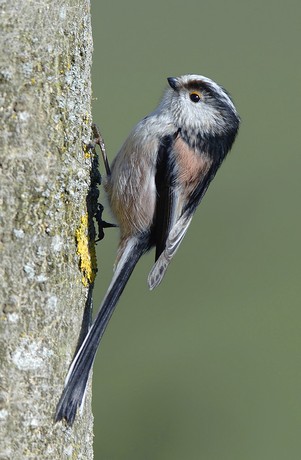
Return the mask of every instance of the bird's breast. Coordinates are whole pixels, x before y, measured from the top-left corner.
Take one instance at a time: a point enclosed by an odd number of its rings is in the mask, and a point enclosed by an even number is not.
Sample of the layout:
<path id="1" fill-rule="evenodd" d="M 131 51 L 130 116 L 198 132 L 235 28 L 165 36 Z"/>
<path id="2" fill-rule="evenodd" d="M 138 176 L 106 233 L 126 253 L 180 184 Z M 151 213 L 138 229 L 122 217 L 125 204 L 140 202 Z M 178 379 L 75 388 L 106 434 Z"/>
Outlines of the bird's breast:
<path id="1" fill-rule="evenodd" d="M 150 228 L 154 217 L 156 200 L 155 176 L 156 160 L 156 153 L 158 149 L 158 140 L 154 137 L 151 139 L 146 136 L 143 138 L 129 139 L 123 146 L 112 164 L 112 173 L 105 187 L 107 192 L 111 208 L 118 222 L 123 237 L 146 231 Z"/>

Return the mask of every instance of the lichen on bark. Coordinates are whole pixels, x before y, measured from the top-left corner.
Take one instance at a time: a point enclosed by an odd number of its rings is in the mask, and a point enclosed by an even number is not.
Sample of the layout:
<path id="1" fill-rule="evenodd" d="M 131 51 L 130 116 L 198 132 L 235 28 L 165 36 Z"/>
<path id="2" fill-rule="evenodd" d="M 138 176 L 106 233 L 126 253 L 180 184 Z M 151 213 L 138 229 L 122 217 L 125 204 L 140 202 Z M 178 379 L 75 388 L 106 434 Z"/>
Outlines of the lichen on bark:
<path id="1" fill-rule="evenodd" d="M 91 193 L 91 170 L 93 162 L 91 156 L 86 154 L 84 146 L 90 142 L 91 122 L 91 79 L 92 41 L 89 0 L 29 2 L 8 0 L 1 3 L 2 32 L 1 36 L 2 64 L 0 74 L 1 93 L 0 176 L 0 367 L 0 459 L 92 459 L 92 415 L 88 396 L 83 417 L 78 419 L 71 430 L 61 423 L 54 425 L 53 420 L 56 405 L 62 389 L 63 382 L 75 348 L 88 289 L 83 283 L 75 236 L 84 215 L 90 215 L 87 225 L 91 235 L 93 205 L 89 201 L 97 199 L 97 192 Z"/>

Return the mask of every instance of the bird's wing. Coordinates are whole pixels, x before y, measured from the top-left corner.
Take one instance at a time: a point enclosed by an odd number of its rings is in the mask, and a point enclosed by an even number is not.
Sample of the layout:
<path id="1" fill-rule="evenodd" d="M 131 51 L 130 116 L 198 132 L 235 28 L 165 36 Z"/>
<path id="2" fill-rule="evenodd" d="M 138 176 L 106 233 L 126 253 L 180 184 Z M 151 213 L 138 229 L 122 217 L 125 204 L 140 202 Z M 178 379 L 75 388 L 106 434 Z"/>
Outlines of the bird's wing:
<path id="1" fill-rule="evenodd" d="M 150 272 L 148 279 L 148 284 L 150 289 L 154 289 L 161 281 L 170 262 L 185 235 L 197 206 L 200 202 L 206 191 L 217 170 L 219 165 L 206 155 L 199 154 L 194 151 L 178 136 L 174 142 L 161 147 L 157 170 L 156 183 L 158 196 L 157 199 L 155 230 L 156 228 L 156 261 Z"/>
<path id="2" fill-rule="evenodd" d="M 172 258 L 179 246 L 181 242 L 184 237 L 192 218 L 192 214 L 190 217 L 184 216 L 178 220 L 171 230 L 168 237 L 166 241 L 166 245 L 164 250 L 156 261 L 151 270 L 148 277 L 148 285 L 150 290 L 151 290 L 158 286 L 162 280 L 166 270 Z"/>
<path id="3" fill-rule="evenodd" d="M 156 205 L 154 221 L 154 237 L 156 248 L 156 253 L 155 260 L 157 261 L 160 256 L 165 249 L 167 239 L 171 229 L 174 225 L 177 218 L 177 205 L 178 199 L 176 187 L 176 183 L 177 175 L 175 159 L 172 148 L 173 140 L 173 136 L 166 136 L 162 141 L 159 147 L 157 159 L 155 180 L 156 190 Z"/>

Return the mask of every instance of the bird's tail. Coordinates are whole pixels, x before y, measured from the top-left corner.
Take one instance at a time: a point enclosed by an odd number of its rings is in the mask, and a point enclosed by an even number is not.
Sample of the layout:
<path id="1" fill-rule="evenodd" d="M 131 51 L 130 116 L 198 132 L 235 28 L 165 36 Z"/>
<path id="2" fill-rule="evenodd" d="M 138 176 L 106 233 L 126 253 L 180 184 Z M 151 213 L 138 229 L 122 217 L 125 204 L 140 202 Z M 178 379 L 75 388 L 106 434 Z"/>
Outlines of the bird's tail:
<path id="1" fill-rule="evenodd" d="M 65 419 L 69 425 L 73 424 L 76 415 L 77 409 L 83 405 L 89 374 L 92 367 L 99 343 L 111 317 L 120 296 L 134 268 L 141 256 L 147 249 L 144 238 L 132 238 L 126 244 L 124 248 L 123 254 L 118 263 L 111 283 L 108 289 L 103 302 L 92 326 L 73 360 L 66 378 L 65 385 L 61 398 L 58 404 L 55 417 L 55 421 Z"/>

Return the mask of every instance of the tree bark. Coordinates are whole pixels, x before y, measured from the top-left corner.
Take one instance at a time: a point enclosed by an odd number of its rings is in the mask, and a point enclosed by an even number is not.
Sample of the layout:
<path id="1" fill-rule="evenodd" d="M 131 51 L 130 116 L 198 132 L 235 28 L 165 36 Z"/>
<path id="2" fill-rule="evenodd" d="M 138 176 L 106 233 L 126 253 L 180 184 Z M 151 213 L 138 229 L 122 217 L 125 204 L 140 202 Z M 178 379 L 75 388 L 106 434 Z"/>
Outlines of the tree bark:
<path id="1" fill-rule="evenodd" d="M 2 32 L 1 39 L 2 63 L 0 77 L 1 88 L 0 219 L 0 318 L 0 459 L 93 459 L 91 399 L 89 392 L 83 414 L 77 418 L 71 430 L 62 423 L 54 423 L 55 408 L 60 396 L 67 371 L 76 347 L 85 302 L 92 289 L 96 268 L 93 235 L 92 215 L 96 207 L 97 195 L 94 153 L 86 147 L 91 137 L 91 78 L 92 41 L 89 0 L 58 0 L 54 1 L 2 0 L 1 11 Z"/>

